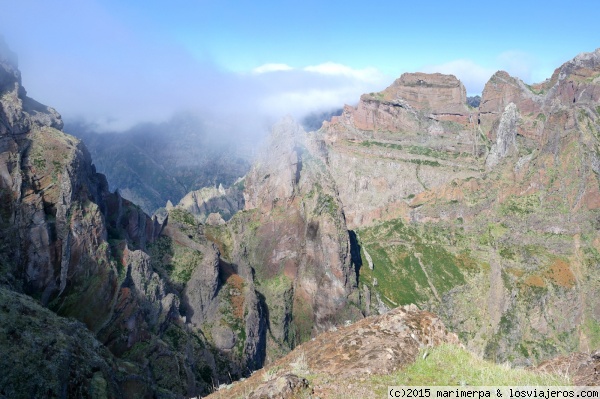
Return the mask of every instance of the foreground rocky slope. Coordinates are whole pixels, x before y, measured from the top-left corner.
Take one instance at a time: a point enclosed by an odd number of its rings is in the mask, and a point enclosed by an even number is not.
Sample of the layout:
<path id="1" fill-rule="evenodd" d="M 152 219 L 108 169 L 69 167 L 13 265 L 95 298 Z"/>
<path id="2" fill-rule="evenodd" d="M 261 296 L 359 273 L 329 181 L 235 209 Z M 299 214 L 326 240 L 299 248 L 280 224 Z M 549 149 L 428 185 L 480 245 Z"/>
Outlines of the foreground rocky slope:
<path id="1" fill-rule="evenodd" d="M 334 384 L 312 387 L 306 379 L 297 375 L 325 375 L 339 383 L 353 377 L 369 376 L 375 374 L 390 374 L 414 362 L 421 349 L 447 343 L 459 345 L 457 336 L 447 332 L 442 322 L 434 315 L 428 312 L 420 311 L 414 306 L 398 307 L 384 315 L 369 317 L 349 326 L 333 329 L 319 335 L 314 339 L 299 346 L 288 355 L 271 365 L 269 369 L 257 373 L 244 382 L 225 387 L 209 397 L 213 398 L 234 398 L 238 397 L 259 398 L 278 397 L 282 398 L 303 397 L 329 397 L 335 390 Z"/>
<path id="2" fill-rule="evenodd" d="M 363 398 L 385 398 L 387 386 L 409 385 L 422 386 L 446 385 L 455 386 L 465 385 L 476 386 L 523 386 L 587 384 L 596 386 L 598 377 L 594 369 L 599 363 L 594 358 L 580 353 L 546 362 L 536 369 L 511 368 L 505 364 L 498 365 L 475 356 L 464 349 L 454 334 L 448 333 L 440 319 L 429 312 L 419 310 L 413 305 L 394 309 L 381 316 L 371 316 L 352 325 L 329 331 L 298 347 L 288 355 L 243 381 L 223 386 L 208 398 L 320 398 L 324 399 Z"/>

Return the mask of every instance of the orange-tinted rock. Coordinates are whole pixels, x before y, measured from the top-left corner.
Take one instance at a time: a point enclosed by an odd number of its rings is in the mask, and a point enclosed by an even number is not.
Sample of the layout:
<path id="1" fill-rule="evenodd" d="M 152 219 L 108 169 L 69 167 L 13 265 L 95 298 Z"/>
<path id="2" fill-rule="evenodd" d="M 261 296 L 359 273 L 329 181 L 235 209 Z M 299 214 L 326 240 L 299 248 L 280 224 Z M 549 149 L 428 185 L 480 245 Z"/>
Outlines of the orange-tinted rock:
<path id="1" fill-rule="evenodd" d="M 327 130 L 338 133 L 342 132 L 348 127 L 366 131 L 414 132 L 420 129 L 424 118 L 439 121 L 451 121 L 466 125 L 470 122 L 470 113 L 466 104 L 466 91 L 462 83 L 453 75 L 414 73 L 405 73 L 391 85 L 382 92 L 362 95 L 359 103 L 356 108 L 346 105 L 341 116 L 333 117 L 331 122 L 325 122 L 324 126 Z"/>
<path id="2" fill-rule="evenodd" d="M 431 74 L 419 73 L 405 73 L 390 86 L 381 93 L 385 101 L 391 101 L 404 100 L 412 107 L 420 111 L 433 114 L 435 118 L 445 115 L 458 116 L 468 116 L 468 110 L 466 106 L 466 91 L 464 85 L 453 75 L 446 75 L 438 73 Z"/>

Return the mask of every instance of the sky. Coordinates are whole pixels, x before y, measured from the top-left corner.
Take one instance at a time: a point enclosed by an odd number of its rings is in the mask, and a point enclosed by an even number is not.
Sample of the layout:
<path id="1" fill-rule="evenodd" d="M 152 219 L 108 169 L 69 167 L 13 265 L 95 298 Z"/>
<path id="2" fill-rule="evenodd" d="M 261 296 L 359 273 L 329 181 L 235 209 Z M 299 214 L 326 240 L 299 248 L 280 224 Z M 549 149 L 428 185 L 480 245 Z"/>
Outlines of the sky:
<path id="1" fill-rule="evenodd" d="M 579 53 L 592 51 L 600 46 L 598 27 L 600 1 L 581 2 L 509 0 L 498 2 L 476 1 L 344 1 L 282 0 L 278 1 L 180 0 L 163 1 L 151 0 L 0 0 L 0 33 L 18 56 L 24 85 L 30 96 L 57 109 L 65 119 L 81 118 L 105 130 L 124 129 L 138 122 L 165 120 L 178 111 L 186 109 L 255 129 L 271 123 L 287 113 L 299 118 L 309 112 L 335 109 L 347 104 L 356 104 L 361 93 L 383 90 L 404 72 L 438 72 L 454 74 L 464 83 L 469 94 L 480 94 L 486 81 L 497 70 L 505 70 L 529 83 L 539 82 L 551 76 L 553 70 Z"/>

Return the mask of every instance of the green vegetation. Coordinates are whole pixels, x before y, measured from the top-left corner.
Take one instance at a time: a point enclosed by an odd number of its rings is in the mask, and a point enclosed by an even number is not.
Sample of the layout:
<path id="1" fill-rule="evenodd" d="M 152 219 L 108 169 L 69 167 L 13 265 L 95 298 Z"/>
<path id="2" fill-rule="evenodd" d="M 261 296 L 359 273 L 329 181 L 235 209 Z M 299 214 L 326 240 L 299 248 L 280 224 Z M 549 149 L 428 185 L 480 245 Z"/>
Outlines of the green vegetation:
<path id="1" fill-rule="evenodd" d="M 441 159 L 450 159 L 455 158 L 458 156 L 467 156 L 470 154 L 459 153 L 461 154 L 437 150 L 429 147 L 413 145 L 404 146 L 400 144 L 369 140 L 360 141 L 360 146 L 369 148 L 374 146 L 396 150 L 403 150 L 411 154 L 418 155 Z M 440 166 L 440 164 L 435 161 L 431 161 L 423 160 L 424 164 L 428 164 L 425 162 L 433 162 L 428 166 Z M 411 160 L 408 162 L 420 161 L 422 160 Z"/>
<path id="2" fill-rule="evenodd" d="M 382 92 L 372 92 L 368 94 L 374 99 L 378 101 L 384 101 L 384 96 Z"/>
<path id="3" fill-rule="evenodd" d="M 193 215 L 188 211 L 184 209 L 180 208 L 175 208 L 169 211 L 169 215 L 170 219 L 174 221 L 192 226 L 195 226 L 197 223 Z"/>
<path id="4" fill-rule="evenodd" d="M 172 282 L 180 284 L 185 284 L 190 278 L 193 271 L 203 258 L 203 254 L 201 252 L 176 243 L 172 238 L 165 236 L 161 236 L 153 243 L 148 245 L 148 252 L 151 257 L 152 267 L 166 274 Z"/>
<path id="5" fill-rule="evenodd" d="M 428 166 L 437 167 L 442 166 L 439 162 L 435 161 L 426 160 L 418 159 L 409 159 L 408 162 L 413 163 L 419 165 L 424 165 Z"/>
<path id="6" fill-rule="evenodd" d="M 540 89 L 538 90 L 534 89 L 531 85 L 525 84 L 528 89 L 534 94 L 537 95 L 541 95 L 545 93 L 545 91 L 544 89 Z"/>
<path id="7" fill-rule="evenodd" d="M 464 273 L 471 270 L 478 270 L 475 263 L 465 252 L 458 255 L 450 253 L 444 246 L 439 244 L 440 240 L 447 232 L 433 228 L 422 231 L 404 224 L 399 220 L 393 220 L 360 231 L 361 256 L 363 261 L 359 279 L 361 284 L 366 284 L 373 291 L 381 295 L 381 300 L 389 306 L 395 306 L 413 303 L 423 303 L 436 296 L 431 287 L 440 295 L 458 285 L 465 284 Z M 374 269 L 370 271 L 364 253 L 365 249 L 373 259 Z"/>
<path id="8" fill-rule="evenodd" d="M 315 183 L 310 191 L 306 194 L 305 198 L 309 200 L 315 198 L 316 194 L 316 204 L 314 208 L 315 215 L 320 215 L 324 213 L 331 215 L 333 219 L 337 221 L 338 204 L 334 197 L 324 192 L 323 187 L 319 183 Z"/>
<path id="9" fill-rule="evenodd" d="M 312 387 L 328 387 L 326 398 L 340 399 L 384 398 L 387 394 L 386 390 L 388 386 L 453 386 L 458 387 L 462 385 L 473 386 L 571 386 L 572 382 L 569 378 L 561 375 L 537 372 L 494 363 L 485 360 L 458 346 L 450 344 L 445 344 L 435 347 L 423 348 L 417 356 L 415 362 L 393 373 L 382 375 L 365 375 L 345 377 L 337 377 L 326 374 L 311 372 L 302 352 L 295 360 L 286 365 L 278 365 L 265 370 L 260 381 L 249 384 L 243 383 L 237 387 L 234 383 L 233 395 L 230 391 L 217 392 L 215 396 L 219 398 L 244 398 L 254 390 L 258 384 L 275 379 L 284 374 L 291 372 L 307 379 Z M 294 397 L 303 398 L 312 397 L 305 391 Z"/>
<path id="10" fill-rule="evenodd" d="M 594 319 L 588 316 L 583 326 L 583 330 L 586 336 L 589 341 L 589 348 L 600 348 L 600 323 Z"/>
<path id="11" fill-rule="evenodd" d="M 558 375 L 544 374 L 522 369 L 514 369 L 507 366 L 493 363 L 479 358 L 466 350 L 452 344 L 445 344 L 438 347 L 423 350 L 415 362 L 403 370 L 387 376 L 375 376 L 370 378 L 370 382 L 375 389 L 375 392 L 383 396 L 385 387 L 389 385 L 436 386 L 445 385 L 456 386 L 460 385 L 481 386 L 502 386 L 571 385 L 571 381 L 567 378 Z"/>
<path id="12" fill-rule="evenodd" d="M 33 161 L 34 166 L 37 168 L 42 169 L 46 167 L 46 163 L 45 159 L 39 158 L 35 158 Z"/>
<path id="13" fill-rule="evenodd" d="M 501 205 L 500 210 L 501 214 L 506 216 L 512 214 L 524 215 L 533 213 L 540 205 L 540 200 L 538 194 L 534 194 L 527 196 L 522 196 L 520 197 L 512 195 Z"/>
<path id="14" fill-rule="evenodd" d="M 398 150 L 402 150 L 403 146 L 399 144 L 389 143 L 380 142 L 376 141 L 365 140 L 360 143 L 361 146 L 369 148 L 373 146 L 376 146 Z"/>

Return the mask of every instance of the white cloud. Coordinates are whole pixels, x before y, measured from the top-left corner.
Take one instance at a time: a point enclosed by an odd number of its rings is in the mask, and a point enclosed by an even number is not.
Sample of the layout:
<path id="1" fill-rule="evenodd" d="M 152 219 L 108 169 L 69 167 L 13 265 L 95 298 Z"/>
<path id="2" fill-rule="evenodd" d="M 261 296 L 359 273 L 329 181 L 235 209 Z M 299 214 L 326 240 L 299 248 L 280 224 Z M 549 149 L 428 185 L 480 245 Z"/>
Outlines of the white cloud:
<path id="1" fill-rule="evenodd" d="M 362 69 L 354 69 L 345 65 L 331 62 L 327 62 L 317 65 L 304 67 L 303 70 L 310 72 L 326 75 L 331 75 L 344 76 L 368 82 L 380 81 L 383 75 L 377 68 L 369 67 Z"/>
<path id="2" fill-rule="evenodd" d="M 241 85 L 254 88 L 247 91 L 252 94 L 251 103 L 255 104 L 260 108 L 258 112 L 271 118 L 276 119 L 286 114 L 299 118 L 310 112 L 340 108 L 347 103 L 353 104 L 358 102 L 360 95 L 366 92 L 379 91 L 386 87 L 392 80 L 375 68 L 355 69 L 345 65 L 331 62 L 321 64 L 295 68 L 285 64 L 267 64 L 253 70 L 254 74 L 245 74 L 240 76 L 243 81 Z M 257 74 L 257 69 L 261 72 Z"/>
<path id="3" fill-rule="evenodd" d="M 258 74 L 281 71 L 288 71 L 293 69 L 294 68 L 286 64 L 280 63 L 267 63 L 253 69 L 252 72 Z"/>

